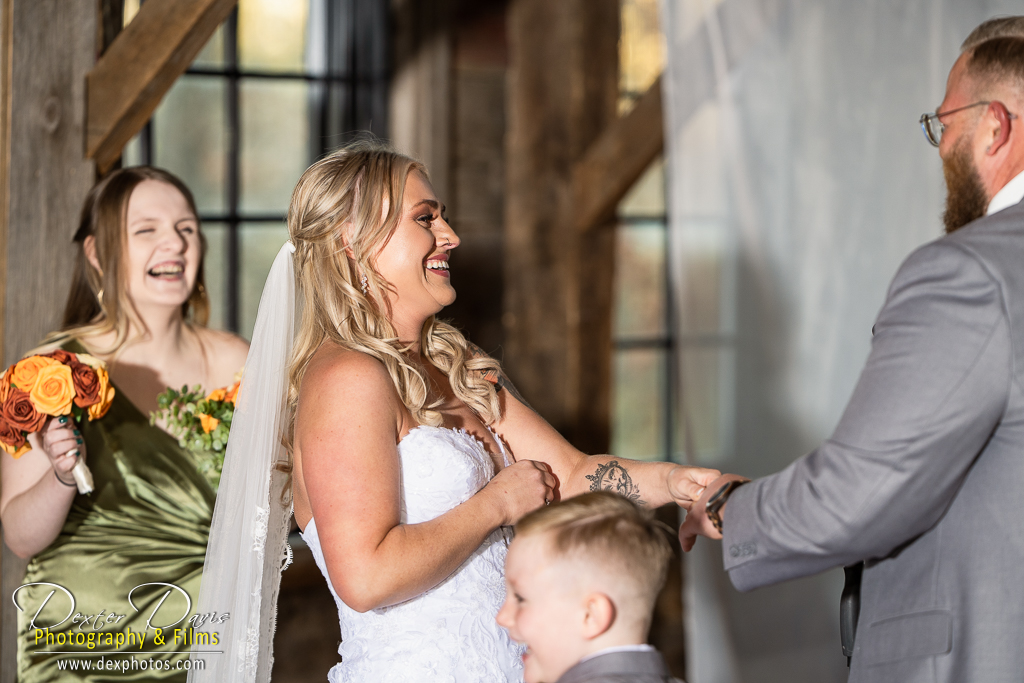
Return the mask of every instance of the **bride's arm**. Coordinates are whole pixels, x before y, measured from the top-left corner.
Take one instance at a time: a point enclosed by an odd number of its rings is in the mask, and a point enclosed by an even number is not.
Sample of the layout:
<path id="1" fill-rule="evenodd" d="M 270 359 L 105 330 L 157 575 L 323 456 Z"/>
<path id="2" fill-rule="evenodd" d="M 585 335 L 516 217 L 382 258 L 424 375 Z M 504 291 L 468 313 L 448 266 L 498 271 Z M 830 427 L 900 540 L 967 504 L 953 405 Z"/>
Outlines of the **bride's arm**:
<path id="1" fill-rule="evenodd" d="M 560 498 L 565 499 L 588 491 L 607 490 L 618 492 L 639 504 L 656 507 L 673 502 L 688 510 L 700 497 L 705 487 L 721 474 L 717 470 L 684 466 L 672 463 L 636 461 L 610 455 L 588 456 L 572 446 L 538 414 L 526 406 L 508 380 L 503 380 L 498 396 L 502 406 L 502 418 L 494 427 L 518 458 L 527 457 L 547 463 L 558 481 Z"/>
<path id="2" fill-rule="evenodd" d="M 526 461 L 503 471 L 472 498 L 432 521 L 416 524 L 400 524 L 401 469 L 396 445 L 401 432 L 403 409 L 384 365 L 367 356 L 349 351 L 321 349 L 304 374 L 296 417 L 296 476 L 297 498 L 304 494 L 314 518 L 332 585 L 345 603 L 359 612 L 401 602 L 437 585 L 457 568 L 496 527 L 515 522 L 522 514 L 543 504 L 555 482 L 543 466 Z"/>

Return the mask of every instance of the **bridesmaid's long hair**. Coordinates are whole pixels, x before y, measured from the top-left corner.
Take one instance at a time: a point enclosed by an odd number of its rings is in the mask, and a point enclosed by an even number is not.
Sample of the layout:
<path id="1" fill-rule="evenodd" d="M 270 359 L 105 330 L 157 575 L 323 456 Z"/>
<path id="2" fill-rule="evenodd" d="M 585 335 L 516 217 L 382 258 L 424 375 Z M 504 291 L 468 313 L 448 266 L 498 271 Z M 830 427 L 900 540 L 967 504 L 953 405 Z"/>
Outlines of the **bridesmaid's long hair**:
<path id="1" fill-rule="evenodd" d="M 110 349 L 96 349 L 101 353 L 114 354 L 125 345 L 132 323 L 144 334 L 147 330 L 128 292 L 125 253 L 127 241 L 127 211 L 130 198 L 137 185 L 147 180 L 156 180 L 173 186 L 182 194 L 198 222 L 198 214 L 191 191 L 179 178 L 162 169 L 146 166 L 137 166 L 117 170 L 98 182 L 88 194 L 83 206 L 78 227 L 73 239 L 77 252 L 72 281 L 63 316 L 61 330 L 46 341 L 50 344 L 66 339 L 115 332 L 115 341 Z M 209 301 L 205 291 L 203 262 L 206 249 L 206 241 L 200 228 L 201 254 L 195 282 L 190 296 L 182 305 L 182 316 L 190 323 L 205 326 L 209 316 Z M 90 236 L 94 237 L 96 258 L 100 266 L 99 271 L 91 264 L 85 253 L 85 241 Z"/>
<path id="2" fill-rule="evenodd" d="M 419 424 L 441 426 L 442 420 L 436 404 L 427 405 L 428 380 L 423 371 L 406 356 L 406 348 L 391 323 L 387 293 L 395 288 L 376 271 L 375 261 L 399 223 L 407 176 L 415 171 L 427 175 L 423 165 L 375 140 L 359 140 L 343 147 L 307 169 L 293 191 L 288 218 L 290 238 L 295 247 L 294 261 L 297 281 L 302 296 L 301 317 L 290 364 L 289 404 L 294 408 L 308 362 L 325 340 L 376 358 L 386 367 L 401 400 Z M 457 329 L 430 316 L 420 332 L 422 355 L 447 375 L 455 395 L 489 425 L 501 416 L 495 387 L 483 377 L 486 370 L 499 371 L 498 362 L 488 357 L 470 358 L 466 339 Z M 343 234 L 347 236 L 351 259 L 346 252 Z M 361 277 L 366 276 L 366 294 L 362 290 Z"/>

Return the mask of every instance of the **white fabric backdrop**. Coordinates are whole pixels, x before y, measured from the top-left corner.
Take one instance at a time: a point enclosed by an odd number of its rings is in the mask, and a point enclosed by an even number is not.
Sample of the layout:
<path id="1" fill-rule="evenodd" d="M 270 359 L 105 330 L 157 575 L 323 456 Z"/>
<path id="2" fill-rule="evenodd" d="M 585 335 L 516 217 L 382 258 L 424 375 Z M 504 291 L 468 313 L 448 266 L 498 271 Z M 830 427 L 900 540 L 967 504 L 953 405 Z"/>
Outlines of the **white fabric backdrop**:
<path id="1" fill-rule="evenodd" d="M 827 438 L 839 418 L 869 350 L 871 326 L 898 265 L 915 247 L 940 235 L 943 192 L 940 159 L 921 133 L 917 118 L 941 102 L 947 74 L 969 30 L 990 16 L 1024 12 L 1018 0 L 662 0 L 662 23 L 667 40 L 666 97 L 666 146 L 669 169 L 670 256 L 680 345 L 677 382 L 688 455 L 700 462 L 756 477 L 777 471 Z M 687 561 L 689 683 L 822 683 L 847 679 L 838 636 L 838 602 L 842 570 L 744 594 L 736 593 L 722 572 L 719 543 L 700 542 Z"/>

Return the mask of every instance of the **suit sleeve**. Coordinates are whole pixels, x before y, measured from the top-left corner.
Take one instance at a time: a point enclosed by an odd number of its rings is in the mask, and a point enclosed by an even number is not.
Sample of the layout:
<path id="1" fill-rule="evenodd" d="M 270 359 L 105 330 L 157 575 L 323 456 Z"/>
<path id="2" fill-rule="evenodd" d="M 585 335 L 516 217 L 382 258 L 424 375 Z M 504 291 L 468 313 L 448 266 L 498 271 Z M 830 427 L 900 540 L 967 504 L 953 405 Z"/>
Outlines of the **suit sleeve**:
<path id="1" fill-rule="evenodd" d="M 1011 372 L 1011 355 L 1008 323 L 999 284 L 975 257 L 952 240 L 943 239 L 923 247 L 908 258 L 894 280 L 876 323 L 870 356 L 837 429 L 828 441 L 784 470 L 737 489 L 725 507 L 723 550 L 726 569 L 738 590 L 747 590 L 867 559 L 884 557 L 937 524 L 997 425 L 1007 405 Z"/>

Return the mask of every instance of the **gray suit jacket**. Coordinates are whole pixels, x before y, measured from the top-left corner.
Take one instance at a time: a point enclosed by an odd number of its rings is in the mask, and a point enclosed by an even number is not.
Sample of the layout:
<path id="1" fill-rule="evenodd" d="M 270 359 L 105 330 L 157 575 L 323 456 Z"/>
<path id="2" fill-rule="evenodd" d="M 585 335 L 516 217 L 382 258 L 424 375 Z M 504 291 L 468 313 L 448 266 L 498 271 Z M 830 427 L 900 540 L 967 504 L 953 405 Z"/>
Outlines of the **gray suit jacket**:
<path id="1" fill-rule="evenodd" d="M 673 678 L 667 667 L 661 654 L 655 651 L 648 652 L 616 652 L 600 655 L 575 665 L 563 674 L 556 683 L 682 683 L 679 679 Z"/>
<path id="2" fill-rule="evenodd" d="M 1024 203 L 977 221 L 916 251 L 900 267 L 876 323 L 870 356 L 838 427 L 828 441 L 781 472 L 736 489 L 725 510 L 724 560 L 734 586 L 743 591 L 866 559 L 850 682 L 994 683 L 1024 680 L 1024 298 Z"/>

